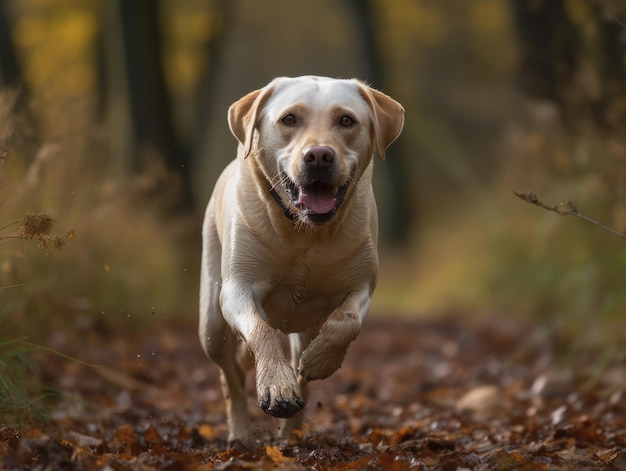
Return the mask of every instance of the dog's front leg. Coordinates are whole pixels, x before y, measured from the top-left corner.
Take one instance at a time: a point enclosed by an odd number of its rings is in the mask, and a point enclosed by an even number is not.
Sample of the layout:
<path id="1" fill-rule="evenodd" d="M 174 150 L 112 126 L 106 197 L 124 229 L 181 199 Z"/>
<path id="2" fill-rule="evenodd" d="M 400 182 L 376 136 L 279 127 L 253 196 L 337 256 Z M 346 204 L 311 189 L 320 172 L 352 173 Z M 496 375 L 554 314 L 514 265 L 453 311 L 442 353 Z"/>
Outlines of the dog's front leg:
<path id="1" fill-rule="evenodd" d="M 256 371 L 256 382 L 257 394 L 260 407 L 268 414 L 275 417 L 286 418 L 292 417 L 302 409 L 304 405 L 295 372 L 287 360 L 277 333 L 263 318 L 260 314 L 261 309 L 260 302 L 263 290 L 262 284 L 230 279 L 223 283 L 220 300 L 224 317 L 233 330 L 246 344 L 254 359 Z"/>
<path id="2" fill-rule="evenodd" d="M 298 370 L 300 359 L 304 350 L 309 343 L 310 339 L 308 333 L 293 333 L 289 335 L 289 341 L 291 353 L 290 357 L 292 369 L 296 371 Z M 283 421 L 281 425 L 278 437 L 282 440 L 289 441 L 292 437 L 293 430 L 302 430 L 303 426 L 304 411 L 301 411 L 292 417 Z M 298 375 L 298 382 L 303 400 L 306 404 L 308 397 L 308 388 L 307 381 L 302 375 Z"/>
<path id="3" fill-rule="evenodd" d="M 323 379 L 333 374 L 341 365 L 346 354 L 349 344 L 356 338 L 360 331 L 362 321 L 368 313 L 370 305 L 370 290 L 368 289 L 350 295 L 341 306 L 331 313 L 322 325 L 318 333 L 303 352 L 300 359 L 298 371 L 300 375 L 308 381 Z"/>

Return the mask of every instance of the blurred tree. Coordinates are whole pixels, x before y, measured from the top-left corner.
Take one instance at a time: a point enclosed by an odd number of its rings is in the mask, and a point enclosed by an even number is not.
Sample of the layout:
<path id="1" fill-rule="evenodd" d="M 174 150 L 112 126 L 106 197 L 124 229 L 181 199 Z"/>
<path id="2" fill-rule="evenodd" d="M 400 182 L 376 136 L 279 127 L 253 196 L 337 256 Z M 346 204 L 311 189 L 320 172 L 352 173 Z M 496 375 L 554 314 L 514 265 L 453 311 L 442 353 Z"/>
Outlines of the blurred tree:
<path id="1" fill-rule="evenodd" d="M 162 61 L 163 57 L 160 27 L 160 2 L 151 0 L 117 0 L 116 11 L 108 15 L 107 26 L 121 35 L 121 41 L 113 39 L 105 42 L 108 47 L 107 56 L 111 56 L 108 67 L 122 71 L 123 77 L 112 77 L 111 72 L 106 75 L 116 82 L 114 86 L 118 87 L 125 86 L 132 130 L 130 161 L 127 166 L 129 170 L 156 176 L 156 180 L 150 189 L 157 193 L 167 190 L 167 205 L 171 208 L 190 208 L 192 204 L 189 180 L 190 162 L 188 148 L 176 137 L 168 89 L 166 85 Z M 160 165 L 164 165 L 165 169 L 177 182 L 164 178 L 163 172 L 155 171 Z M 114 24 L 117 20 L 119 28 Z"/>
<path id="2" fill-rule="evenodd" d="M 396 245 L 402 245 L 407 242 L 416 216 L 412 209 L 418 205 L 409 205 L 410 198 L 408 189 L 407 172 L 402 160 L 402 135 L 388 154 L 384 165 L 377 171 L 381 176 L 383 191 L 379 197 L 381 242 L 391 246 Z M 377 14 L 374 3 L 370 0 L 351 0 L 350 4 L 356 19 L 356 38 L 361 50 L 361 60 L 363 71 L 363 77 L 375 88 L 385 91 L 388 82 L 384 74 L 388 68 L 383 59 L 377 25 Z"/>
<path id="3" fill-rule="evenodd" d="M 626 30 L 621 16 L 626 14 L 626 8 L 622 3 L 602 0 L 590 2 L 559 0 L 544 1 L 530 0 L 514 0 L 513 5 L 521 52 L 519 81 L 522 89 L 532 96 L 553 101 L 559 106 L 564 123 L 576 127 L 587 120 L 599 128 L 626 129 Z"/>
<path id="4" fill-rule="evenodd" d="M 218 73 L 224 60 L 224 43 L 228 30 L 232 23 L 236 3 L 232 0 L 217 0 L 213 2 L 214 11 L 212 13 L 215 18 L 214 22 L 217 26 L 217 30 L 207 40 L 205 46 L 205 53 L 209 60 L 209 66 L 204 69 L 197 85 L 195 114 L 196 118 L 193 148 L 194 155 L 193 160 L 198 161 L 204 158 L 208 148 L 207 138 L 211 135 L 207 132 L 212 126 L 211 120 L 214 115 L 211 111 L 212 106 L 216 101 L 216 94 L 221 92 L 218 85 Z"/>
<path id="5" fill-rule="evenodd" d="M 8 15 L 6 0 L 0 0 L 0 84 L 6 89 L 13 89 L 17 95 L 14 99 L 13 104 L 13 110 L 23 121 L 20 126 L 20 134 L 24 137 L 28 137 L 35 145 L 37 134 L 36 129 L 37 129 L 35 117 L 28 106 L 28 99 L 30 94 L 28 89 L 28 85 L 24 77 L 19 57 L 11 32 L 11 22 Z M 15 140 L 14 135 L 10 139 Z"/>
<path id="6" fill-rule="evenodd" d="M 23 80 L 21 69 L 13 40 L 10 31 L 10 22 L 7 15 L 5 0 L 0 0 L 0 80 L 3 86 L 15 86 L 20 84 Z"/>

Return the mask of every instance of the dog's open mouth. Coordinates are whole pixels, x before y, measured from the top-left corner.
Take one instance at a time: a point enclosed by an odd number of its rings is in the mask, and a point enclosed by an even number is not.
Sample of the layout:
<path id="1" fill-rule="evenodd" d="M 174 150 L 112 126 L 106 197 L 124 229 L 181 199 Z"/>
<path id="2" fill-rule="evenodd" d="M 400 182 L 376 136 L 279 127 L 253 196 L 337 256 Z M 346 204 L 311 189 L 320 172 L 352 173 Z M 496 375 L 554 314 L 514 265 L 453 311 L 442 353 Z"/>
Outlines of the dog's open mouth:
<path id="1" fill-rule="evenodd" d="M 337 200 L 335 188 L 330 185 L 322 183 L 316 183 L 303 187 L 299 187 L 299 195 L 297 203 L 303 208 L 315 214 L 326 214 L 330 212 L 335 208 L 336 200 Z"/>
<path id="2" fill-rule="evenodd" d="M 290 179 L 285 177 L 284 185 L 291 200 L 289 206 L 289 210 L 293 216 L 299 215 L 308 218 L 312 223 L 321 224 L 327 222 L 335 215 L 345 196 L 349 185 L 349 181 L 338 187 L 319 181 L 308 184 L 303 186 L 299 186 Z"/>

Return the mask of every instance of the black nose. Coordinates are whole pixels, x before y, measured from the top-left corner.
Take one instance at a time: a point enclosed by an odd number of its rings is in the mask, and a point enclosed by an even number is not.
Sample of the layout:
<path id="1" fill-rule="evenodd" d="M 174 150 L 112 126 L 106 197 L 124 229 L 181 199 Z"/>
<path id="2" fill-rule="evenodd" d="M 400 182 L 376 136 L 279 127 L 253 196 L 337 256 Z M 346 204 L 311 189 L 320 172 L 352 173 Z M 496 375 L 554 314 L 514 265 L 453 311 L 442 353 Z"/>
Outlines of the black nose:
<path id="1" fill-rule="evenodd" d="M 303 151 L 303 158 L 305 163 L 311 167 L 316 168 L 322 168 L 330 166 L 333 162 L 335 158 L 335 154 L 334 150 L 330 147 L 326 146 L 317 146 L 308 148 Z"/>

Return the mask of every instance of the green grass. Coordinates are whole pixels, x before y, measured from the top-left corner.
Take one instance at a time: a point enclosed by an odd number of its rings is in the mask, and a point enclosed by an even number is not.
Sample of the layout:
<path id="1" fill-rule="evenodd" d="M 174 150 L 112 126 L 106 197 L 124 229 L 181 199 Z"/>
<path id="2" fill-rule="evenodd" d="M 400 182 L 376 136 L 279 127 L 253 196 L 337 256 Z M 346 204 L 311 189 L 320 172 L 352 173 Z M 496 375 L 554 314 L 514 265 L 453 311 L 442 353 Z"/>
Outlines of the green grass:
<path id="1" fill-rule="evenodd" d="M 54 399 L 59 397 L 59 392 L 41 381 L 35 368 L 32 354 L 38 347 L 25 341 L 4 338 L 0 338 L 0 422 L 11 427 L 19 427 L 39 425 L 48 425 L 52 423 L 50 414 L 52 410 Z"/>

